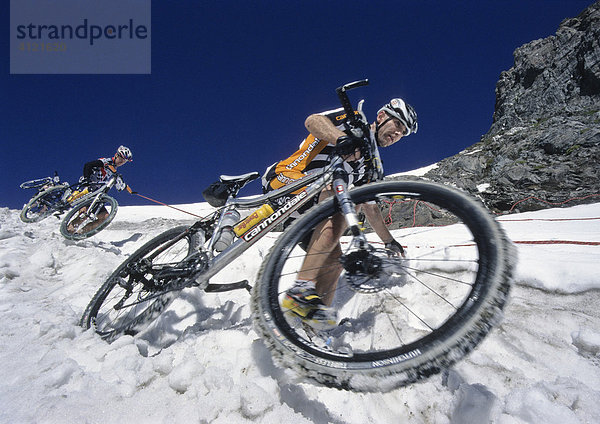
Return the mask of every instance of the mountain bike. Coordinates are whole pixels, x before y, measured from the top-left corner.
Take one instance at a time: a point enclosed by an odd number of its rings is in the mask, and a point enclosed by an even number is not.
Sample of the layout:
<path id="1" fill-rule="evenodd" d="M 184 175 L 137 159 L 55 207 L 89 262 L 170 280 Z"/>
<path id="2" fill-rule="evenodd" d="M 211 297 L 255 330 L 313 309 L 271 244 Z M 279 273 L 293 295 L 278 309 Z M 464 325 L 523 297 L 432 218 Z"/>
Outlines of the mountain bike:
<path id="1" fill-rule="evenodd" d="M 29 223 L 41 221 L 53 213 L 63 213 L 65 207 L 69 207 L 65 201 L 71 191 L 69 183 L 61 182 L 56 171 L 53 177 L 46 177 L 24 182 L 19 186 L 23 189 L 37 189 L 36 193 L 23 208 L 20 214 L 20 219 L 24 222 Z"/>
<path id="2" fill-rule="evenodd" d="M 112 167 L 113 174 L 104 182 L 97 186 L 82 182 L 71 185 L 66 182 L 61 183 L 57 174 L 53 177 L 47 177 L 22 183 L 20 188 L 35 188 L 39 190 L 23 208 L 20 215 L 21 221 L 29 223 L 41 221 L 52 214 L 58 217 L 68 211 L 67 215 L 63 218 L 60 227 L 61 234 L 68 239 L 79 240 L 92 236 L 106 227 L 114 218 L 117 212 L 118 202 L 106 193 L 123 177 L 116 172 L 116 168 Z"/>
<path id="3" fill-rule="evenodd" d="M 454 188 L 423 181 L 393 181 L 375 182 L 348 190 L 342 157 L 334 155 L 328 168 L 261 196 L 237 198 L 240 189 L 260 175 L 256 172 L 235 176 L 222 176 L 208 200 L 217 210 L 188 227 L 184 226 L 171 229 L 149 241 L 123 262 L 101 286 L 83 313 L 80 324 L 85 328 L 92 328 L 109 343 L 122 335 L 140 335 L 165 310 L 184 288 L 195 287 L 208 293 L 239 289 L 250 290 L 254 327 L 279 365 L 328 386 L 359 391 L 381 391 L 409 384 L 447 368 L 471 351 L 500 320 L 511 284 L 515 249 L 492 216 L 477 200 Z M 283 295 L 292 285 L 307 253 L 304 244 L 316 227 L 336 214 L 344 215 L 349 229 L 340 241 L 343 253 L 339 261 L 330 267 L 343 267 L 333 304 L 342 320 L 333 330 L 314 330 L 282 307 Z M 378 203 L 382 211 L 405 202 L 422 202 L 428 204 L 427 223 L 416 218 L 415 225 L 393 230 L 396 238 L 402 241 L 404 256 L 387 250 L 358 219 L 357 205 Z M 253 287 L 246 281 L 218 284 L 209 280 L 267 234 L 281 228 L 294 212 L 309 205 L 328 186 L 334 188 L 335 195 L 311 207 L 281 233 L 262 265 Z M 357 116 L 353 112 L 347 91 L 367 84 L 367 79 L 340 86 L 336 92 L 350 119 L 351 131 L 368 135 L 368 126 L 360 101 Z M 383 174 L 377 150 L 370 138 L 366 137 L 362 155 L 371 164 L 372 178 L 379 181 Z M 243 211 L 255 211 L 241 219 Z M 289 199 L 277 208 L 280 199 Z"/>

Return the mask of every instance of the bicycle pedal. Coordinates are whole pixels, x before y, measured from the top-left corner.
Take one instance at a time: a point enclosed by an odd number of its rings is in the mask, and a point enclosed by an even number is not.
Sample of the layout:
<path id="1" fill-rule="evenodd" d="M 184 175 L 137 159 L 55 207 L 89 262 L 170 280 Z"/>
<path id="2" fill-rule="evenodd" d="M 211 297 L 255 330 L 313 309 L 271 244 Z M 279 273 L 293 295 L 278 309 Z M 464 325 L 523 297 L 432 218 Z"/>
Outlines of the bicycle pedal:
<path id="1" fill-rule="evenodd" d="M 250 293 L 252 288 L 247 280 L 243 280 L 234 283 L 212 284 L 208 284 L 204 290 L 209 293 L 220 292 L 224 292 L 241 289 L 245 289 Z"/>
<path id="2" fill-rule="evenodd" d="M 352 347 L 343 341 L 343 335 L 337 333 L 331 334 L 335 330 L 317 330 L 313 328 L 308 324 L 302 321 L 302 328 L 306 334 L 309 341 L 318 348 L 329 352 L 348 357 L 353 357 L 353 351 Z"/>
<path id="3" fill-rule="evenodd" d="M 352 323 L 350 319 L 351 318 L 346 317 L 342 319 L 341 319 L 338 325 L 338 327 L 343 327 L 348 328 L 352 327 Z"/>
<path id="4" fill-rule="evenodd" d="M 284 316 L 286 319 L 291 328 L 297 329 L 302 328 L 304 323 L 302 319 L 296 314 L 289 310 L 284 312 Z"/>

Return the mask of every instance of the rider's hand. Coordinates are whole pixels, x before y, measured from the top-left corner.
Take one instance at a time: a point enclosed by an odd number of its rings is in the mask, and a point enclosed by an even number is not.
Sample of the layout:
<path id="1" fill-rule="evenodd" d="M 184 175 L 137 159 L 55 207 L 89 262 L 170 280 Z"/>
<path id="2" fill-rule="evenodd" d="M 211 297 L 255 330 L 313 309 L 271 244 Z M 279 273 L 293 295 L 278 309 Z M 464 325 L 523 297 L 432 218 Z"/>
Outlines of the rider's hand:
<path id="1" fill-rule="evenodd" d="M 366 143 L 362 138 L 352 135 L 345 135 L 339 137 L 336 142 L 335 149 L 336 153 L 342 157 L 356 154 L 358 149 L 360 153 L 360 148 Z"/>
<path id="2" fill-rule="evenodd" d="M 386 243 L 385 244 L 385 248 L 388 252 L 389 257 L 390 256 L 396 256 L 400 255 L 405 258 L 405 252 L 403 248 L 400 243 L 399 243 L 394 239 L 392 239 L 392 240 Z"/>
<path id="3" fill-rule="evenodd" d="M 115 184 L 115 188 L 119 191 L 123 191 L 127 186 L 121 177 L 119 176 L 116 181 Z"/>

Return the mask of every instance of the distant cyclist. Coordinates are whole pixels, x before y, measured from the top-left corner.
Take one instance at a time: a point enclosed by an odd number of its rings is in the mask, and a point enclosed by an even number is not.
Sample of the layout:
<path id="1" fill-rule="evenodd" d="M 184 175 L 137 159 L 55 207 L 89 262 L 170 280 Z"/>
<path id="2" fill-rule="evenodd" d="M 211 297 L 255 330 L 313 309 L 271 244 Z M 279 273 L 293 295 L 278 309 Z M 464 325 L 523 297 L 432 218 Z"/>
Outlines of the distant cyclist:
<path id="1" fill-rule="evenodd" d="M 101 187 L 103 183 L 113 175 L 117 168 L 132 160 L 132 152 L 127 146 L 120 145 L 112 158 L 100 158 L 96 160 L 85 163 L 83 169 L 83 175 L 79 181 L 82 185 L 82 190 L 84 186 L 91 192 Z M 97 220 L 87 225 L 80 231 L 85 232 L 89 232 L 102 223 L 108 217 L 109 213 L 104 207 L 96 214 Z M 123 180 L 119 177 L 116 182 L 114 187 L 120 192 L 128 187 Z M 76 226 L 79 225 L 78 219 L 74 219 L 69 225 L 69 231 L 73 231 Z"/>
<path id="2" fill-rule="evenodd" d="M 332 153 L 338 153 L 345 161 L 343 165 L 349 176 L 349 185 L 360 186 L 370 181 L 368 165 L 361 156 L 360 147 L 365 141 L 353 135 L 347 125 L 347 119 L 344 110 L 340 109 L 311 115 L 305 120 L 305 126 L 310 133 L 304 140 L 297 151 L 288 158 L 274 164 L 267 169 L 263 177 L 263 190 L 267 192 L 284 186 L 316 170 L 329 166 Z M 308 324 L 319 329 L 327 329 L 337 325 L 337 314 L 330 306 L 333 299 L 337 282 L 342 270 L 339 260 L 342 253 L 339 240 L 346 228 L 344 217 L 338 213 L 315 228 L 310 241 L 307 240 L 307 254 L 301 269 L 296 278 L 296 283 L 285 295 L 282 306 L 290 312 L 295 314 Z M 369 137 L 380 147 L 391 146 L 403 137 L 418 131 L 417 115 L 414 109 L 400 98 L 394 98 L 379 110 L 375 121 L 371 124 Z M 377 204 L 360 204 L 371 226 L 391 253 L 397 255 L 404 255 L 403 248 L 393 237 L 385 225 Z M 333 195 L 332 187 L 327 187 L 319 197 L 319 201 Z"/>
<path id="3" fill-rule="evenodd" d="M 84 182 L 90 184 L 90 190 L 96 189 L 113 174 L 111 167 L 117 168 L 132 160 L 132 151 L 121 144 L 112 158 L 101 158 L 86 163 L 83 168 L 83 176 L 80 182 Z M 117 190 L 121 191 L 126 188 L 125 184 L 120 178 L 115 186 Z"/>

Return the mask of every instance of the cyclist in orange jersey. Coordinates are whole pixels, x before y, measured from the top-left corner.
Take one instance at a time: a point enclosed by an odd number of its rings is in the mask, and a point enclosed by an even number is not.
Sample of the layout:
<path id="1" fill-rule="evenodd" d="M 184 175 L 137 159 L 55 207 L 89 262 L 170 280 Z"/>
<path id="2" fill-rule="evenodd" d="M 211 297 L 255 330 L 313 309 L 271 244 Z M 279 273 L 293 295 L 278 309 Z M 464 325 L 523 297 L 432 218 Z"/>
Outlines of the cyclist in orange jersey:
<path id="1" fill-rule="evenodd" d="M 276 163 L 267 168 L 262 180 L 263 190 L 267 192 L 284 186 L 310 173 L 329 165 L 331 154 L 338 153 L 344 160 L 343 165 L 349 176 L 348 185 L 360 186 L 370 181 L 368 165 L 361 156 L 360 147 L 365 141 L 354 136 L 347 124 L 347 118 L 342 108 L 309 116 L 304 123 L 309 133 L 296 152 L 286 159 Z M 342 269 L 339 259 L 342 253 L 339 240 L 346 228 L 344 217 L 339 214 L 321 223 L 313 232 L 310 241 L 307 240 L 307 254 L 301 269 L 296 278 L 296 283 L 286 294 L 283 301 L 283 307 L 316 329 L 328 329 L 337 325 L 337 314 L 330 306 L 333 299 L 338 279 Z M 416 111 L 401 99 L 395 98 L 378 110 L 376 119 L 370 126 L 370 137 L 378 147 L 388 147 L 399 141 L 403 137 L 417 132 L 418 124 Z M 386 249 L 396 254 L 403 254 L 403 248 L 393 237 L 387 228 L 376 204 L 363 204 L 359 206 L 365 214 L 371 226 L 385 245 Z M 332 189 L 329 187 L 322 192 L 317 202 L 333 195 Z"/>

